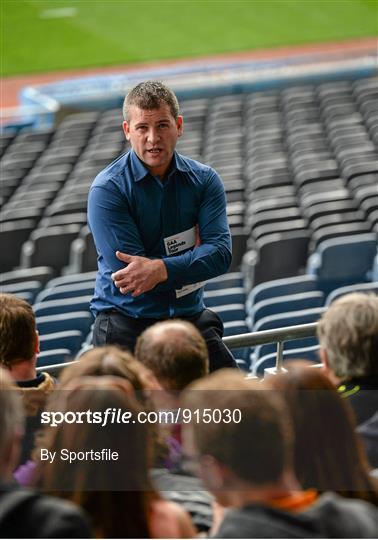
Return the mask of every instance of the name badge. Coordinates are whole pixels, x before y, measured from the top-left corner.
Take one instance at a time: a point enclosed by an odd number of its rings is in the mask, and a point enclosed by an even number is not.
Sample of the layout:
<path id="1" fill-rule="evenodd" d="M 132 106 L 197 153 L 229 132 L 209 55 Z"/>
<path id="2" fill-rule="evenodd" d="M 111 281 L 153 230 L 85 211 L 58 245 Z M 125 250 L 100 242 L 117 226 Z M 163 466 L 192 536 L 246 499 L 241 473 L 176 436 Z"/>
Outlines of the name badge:
<path id="1" fill-rule="evenodd" d="M 195 246 L 196 237 L 195 226 L 187 230 L 170 236 L 165 238 L 164 242 L 166 253 L 169 256 L 178 254 L 183 251 L 187 250 Z M 175 289 L 176 297 L 179 298 L 188 295 L 194 291 L 199 289 L 203 286 L 205 282 L 196 282 L 198 283 L 186 285 L 179 289 Z"/>

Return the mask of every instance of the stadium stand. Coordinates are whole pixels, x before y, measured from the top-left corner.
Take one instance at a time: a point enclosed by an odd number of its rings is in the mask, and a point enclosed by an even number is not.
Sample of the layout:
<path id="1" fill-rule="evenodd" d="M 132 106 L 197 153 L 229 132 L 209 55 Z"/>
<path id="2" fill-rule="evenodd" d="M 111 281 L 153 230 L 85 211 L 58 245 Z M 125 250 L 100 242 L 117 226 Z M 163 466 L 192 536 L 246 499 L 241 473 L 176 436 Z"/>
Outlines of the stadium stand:
<path id="1" fill-rule="evenodd" d="M 332 290 L 348 286 L 376 291 L 377 269 L 378 193 L 378 168 L 376 158 L 378 128 L 374 114 L 377 96 L 374 77 L 298 85 L 285 88 L 213 97 L 209 96 L 182 100 L 182 112 L 185 118 L 185 134 L 178 143 L 178 151 L 212 165 L 221 175 L 226 189 L 227 209 L 233 242 L 233 262 L 228 274 L 210 281 L 205 285 L 205 302 L 220 315 L 225 324 L 227 335 L 243 333 L 274 312 L 291 313 L 292 309 L 320 308 L 332 300 Z M 128 148 L 120 126 L 119 108 L 69 114 L 54 128 L 3 132 L 0 137 L 2 174 L 0 247 L 2 252 L 0 281 L 3 292 L 12 292 L 36 304 L 42 340 L 50 333 L 80 332 L 84 343 L 92 324 L 88 305 L 79 305 L 80 317 L 74 322 L 62 311 L 60 301 L 73 304 L 79 296 L 90 296 L 94 284 L 97 256 L 91 234 L 86 224 L 86 203 L 88 190 L 97 172 Z M 40 305 L 55 301 L 57 318 L 39 314 Z M 244 348 L 236 354 L 248 367 L 250 350 Z M 68 350 L 74 356 L 83 344 L 76 341 Z M 65 348 L 63 337 L 57 348 Z"/>

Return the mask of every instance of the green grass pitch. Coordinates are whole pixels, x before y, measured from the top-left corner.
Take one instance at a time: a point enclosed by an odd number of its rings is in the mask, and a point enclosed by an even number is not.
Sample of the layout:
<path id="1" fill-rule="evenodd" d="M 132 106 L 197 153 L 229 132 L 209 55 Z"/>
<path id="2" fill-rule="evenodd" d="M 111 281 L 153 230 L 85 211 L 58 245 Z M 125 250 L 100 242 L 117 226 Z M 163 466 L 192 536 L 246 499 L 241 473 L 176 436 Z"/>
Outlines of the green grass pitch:
<path id="1" fill-rule="evenodd" d="M 377 0 L 207 0 L 137 0 L 1 0 L 1 75 L 6 76 L 18 74 L 39 73 L 56 70 L 126 64 L 152 60 L 163 60 L 242 51 L 261 48 L 322 42 L 373 36 L 377 33 Z"/>

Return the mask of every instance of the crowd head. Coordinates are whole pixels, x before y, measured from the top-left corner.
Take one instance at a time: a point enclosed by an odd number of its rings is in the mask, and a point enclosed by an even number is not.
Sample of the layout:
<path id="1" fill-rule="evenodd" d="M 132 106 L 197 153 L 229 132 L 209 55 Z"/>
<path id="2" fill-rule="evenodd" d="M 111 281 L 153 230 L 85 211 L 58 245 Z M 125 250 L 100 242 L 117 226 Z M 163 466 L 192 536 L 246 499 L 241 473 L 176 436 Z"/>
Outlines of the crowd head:
<path id="1" fill-rule="evenodd" d="M 280 484 L 291 468 L 292 432 L 290 423 L 285 413 L 285 406 L 280 397 L 271 392 L 267 392 L 245 379 L 242 374 L 231 370 L 220 370 L 190 385 L 184 393 L 183 402 L 184 407 L 194 410 L 204 410 L 211 404 L 211 410 L 230 411 L 231 415 L 236 411 L 240 411 L 240 421 L 220 422 L 194 422 L 184 427 L 184 437 L 189 453 L 194 452 L 200 463 L 204 479 L 210 489 L 231 490 L 237 486 L 247 485 L 251 488 L 260 489 L 265 485 Z"/>
<path id="2" fill-rule="evenodd" d="M 323 361 L 328 370 L 342 381 L 357 377 L 378 376 L 378 296 L 360 293 L 351 293 L 336 299 L 328 308 L 318 323 L 318 333 Z"/>
<path id="3" fill-rule="evenodd" d="M 144 365 L 152 371 L 164 389 L 181 391 L 190 383 L 205 376 L 209 370 L 208 352 L 205 340 L 195 326 L 188 322 L 179 320 L 160 322 L 150 327 L 139 336 L 136 344 L 135 355 Z"/>
<path id="4" fill-rule="evenodd" d="M 11 370 L 21 362 L 35 360 L 36 354 L 39 350 L 35 316 L 31 305 L 22 299 L 10 294 L 0 293 L 0 361 L 3 366 Z"/>

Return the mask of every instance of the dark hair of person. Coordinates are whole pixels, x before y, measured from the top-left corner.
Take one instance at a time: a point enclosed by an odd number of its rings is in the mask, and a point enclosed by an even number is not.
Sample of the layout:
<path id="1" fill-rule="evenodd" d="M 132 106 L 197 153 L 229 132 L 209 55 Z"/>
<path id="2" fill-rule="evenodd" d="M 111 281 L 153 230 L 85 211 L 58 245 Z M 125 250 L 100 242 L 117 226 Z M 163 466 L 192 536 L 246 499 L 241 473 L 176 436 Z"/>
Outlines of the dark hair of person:
<path id="1" fill-rule="evenodd" d="M 273 393 L 265 391 L 253 381 L 247 381 L 241 373 L 233 369 L 222 369 L 212 373 L 208 376 L 193 383 L 184 390 L 182 398 L 182 407 L 194 410 L 203 410 L 210 406 L 214 409 L 236 411 L 240 411 L 240 421 L 223 423 L 201 421 L 192 423 L 195 444 L 201 456 L 209 455 L 230 469 L 238 478 L 257 486 L 280 481 L 284 473 L 291 470 L 292 430 L 283 400 Z"/>
<path id="2" fill-rule="evenodd" d="M 369 474 L 369 465 L 362 444 L 355 431 L 355 423 L 352 411 L 348 403 L 338 393 L 326 376 L 318 369 L 305 366 L 303 362 L 298 361 L 285 364 L 289 371 L 269 378 L 265 384 L 269 388 L 280 391 L 288 406 L 293 420 L 294 430 L 294 469 L 298 479 L 304 489 L 313 488 L 321 492 L 332 491 L 348 498 L 358 498 L 378 505 L 378 492 L 374 480 Z"/>
<path id="3" fill-rule="evenodd" d="M 41 463 L 41 487 L 49 494 L 72 501 L 81 506 L 90 517 L 95 537 L 119 538 L 149 538 L 151 534 L 149 527 L 149 517 L 151 502 L 160 497 L 152 488 L 148 473 L 150 465 L 150 444 L 147 425 L 139 422 L 123 424 L 109 422 L 103 427 L 93 423 L 68 423 L 64 422 L 56 427 L 47 427 L 45 439 L 49 450 L 58 453 L 63 449 L 74 452 L 93 450 L 99 452 L 104 448 L 108 448 L 118 453 L 118 460 L 110 461 L 93 461 L 89 460 L 69 462 L 56 457 L 52 463 L 45 462 Z M 103 413 L 110 408 L 119 409 L 132 412 L 134 419 L 137 413 L 142 410 L 132 391 L 128 392 L 116 385 L 127 384 L 124 380 L 116 377 L 85 377 L 57 390 L 48 410 L 77 413 L 90 410 Z"/>

